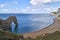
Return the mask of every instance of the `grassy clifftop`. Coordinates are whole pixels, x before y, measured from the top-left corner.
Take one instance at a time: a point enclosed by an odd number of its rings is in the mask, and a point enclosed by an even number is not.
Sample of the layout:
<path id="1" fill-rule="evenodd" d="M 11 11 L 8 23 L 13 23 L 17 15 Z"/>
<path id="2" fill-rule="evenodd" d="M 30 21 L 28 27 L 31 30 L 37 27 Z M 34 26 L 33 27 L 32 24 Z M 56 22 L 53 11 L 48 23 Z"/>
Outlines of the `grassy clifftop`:
<path id="1" fill-rule="evenodd" d="M 58 31 L 57 31 L 53 33 L 48 33 L 43 36 L 44 35 L 38 36 L 37 36 L 35 40 L 60 40 L 60 32 Z"/>
<path id="2" fill-rule="evenodd" d="M 0 31 L 0 40 L 60 40 L 60 32 L 58 31 L 57 31 L 53 33 L 48 33 L 44 35 L 42 34 L 41 36 L 37 35 L 38 36 L 34 39 L 30 38 L 31 37 L 24 38 L 23 35 L 16 34 L 9 32 L 1 30 Z"/>
<path id="3" fill-rule="evenodd" d="M 0 40 L 20 40 L 20 39 L 24 37 L 21 35 L 9 32 L 8 31 L 0 30 Z"/>

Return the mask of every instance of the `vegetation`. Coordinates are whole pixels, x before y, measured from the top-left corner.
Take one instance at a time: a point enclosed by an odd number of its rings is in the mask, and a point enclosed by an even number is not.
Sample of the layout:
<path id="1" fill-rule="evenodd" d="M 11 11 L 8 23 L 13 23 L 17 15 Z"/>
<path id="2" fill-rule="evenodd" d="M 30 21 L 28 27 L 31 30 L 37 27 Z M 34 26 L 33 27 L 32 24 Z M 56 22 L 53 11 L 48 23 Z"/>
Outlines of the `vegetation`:
<path id="1" fill-rule="evenodd" d="M 9 32 L 8 31 L 0 30 L 0 40 L 20 40 L 20 39 L 24 37 L 21 35 Z"/>
<path id="2" fill-rule="evenodd" d="M 53 33 L 48 33 L 43 36 L 44 35 L 38 36 L 34 39 L 30 38 L 31 37 L 25 38 L 24 39 L 23 35 L 21 35 L 9 32 L 1 30 L 0 31 L 0 40 L 60 40 L 60 32 L 58 31 L 57 31 Z"/>
<path id="3" fill-rule="evenodd" d="M 39 40 L 60 40 L 60 32 L 57 31 L 53 33 L 48 33 L 44 35 L 46 36 L 37 36 L 36 40 L 38 39 Z"/>

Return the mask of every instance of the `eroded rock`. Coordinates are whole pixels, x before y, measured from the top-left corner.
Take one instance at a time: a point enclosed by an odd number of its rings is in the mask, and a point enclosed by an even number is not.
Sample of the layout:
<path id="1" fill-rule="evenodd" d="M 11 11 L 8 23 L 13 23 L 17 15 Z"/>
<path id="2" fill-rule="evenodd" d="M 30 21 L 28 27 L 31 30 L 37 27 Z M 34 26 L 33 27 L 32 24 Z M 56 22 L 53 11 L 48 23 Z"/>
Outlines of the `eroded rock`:
<path id="1" fill-rule="evenodd" d="M 0 19 L 0 29 L 6 30 L 10 30 L 11 32 L 11 23 L 14 22 L 15 26 L 16 29 L 18 26 L 17 18 L 14 16 L 9 16 L 6 20 Z"/>

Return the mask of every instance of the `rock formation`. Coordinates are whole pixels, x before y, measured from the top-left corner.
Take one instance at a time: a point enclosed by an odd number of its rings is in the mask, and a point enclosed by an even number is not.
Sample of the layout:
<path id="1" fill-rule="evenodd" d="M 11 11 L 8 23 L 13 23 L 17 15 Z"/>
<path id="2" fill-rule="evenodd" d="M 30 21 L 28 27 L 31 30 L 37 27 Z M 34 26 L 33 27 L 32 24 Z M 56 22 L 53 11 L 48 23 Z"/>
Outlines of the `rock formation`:
<path id="1" fill-rule="evenodd" d="M 0 19 L 0 29 L 7 30 L 11 31 L 11 23 L 14 22 L 16 28 L 18 25 L 17 18 L 14 16 L 9 16 L 6 20 Z"/>
<path id="2" fill-rule="evenodd" d="M 60 16 L 60 8 L 57 8 L 59 9 L 55 12 L 51 12 L 51 15 L 58 17 Z"/>

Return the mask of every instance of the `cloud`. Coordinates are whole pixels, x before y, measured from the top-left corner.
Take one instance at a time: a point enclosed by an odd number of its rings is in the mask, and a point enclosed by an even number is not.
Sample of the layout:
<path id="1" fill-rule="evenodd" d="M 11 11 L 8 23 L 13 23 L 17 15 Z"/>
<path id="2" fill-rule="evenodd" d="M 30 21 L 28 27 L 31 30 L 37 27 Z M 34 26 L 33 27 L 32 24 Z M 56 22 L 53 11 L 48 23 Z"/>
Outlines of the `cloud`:
<path id="1" fill-rule="evenodd" d="M 41 5 L 43 3 L 48 3 L 52 1 L 50 0 L 32 0 L 29 2 L 33 5 L 39 5 L 37 4 Z"/>
<path id="2" fill-rule="evenodd" d="M 0 4 L 0 8 L 3 8 L 5 5 L 4 4 Z"/>
<path id="3" fill-rule="evenodd" d="M 25 13 L 50 13 L 51 11 L 56 11 L 56 10 L 58 7 L 53 7 L 54 3 L 59 2 L 60 0 L 30 0 L 30 3 L 31 5 L 27 6 L 26 9 L 21 9 L 21 10 L 19 9 L 20 7 L 18 7 L 17 5 L 19 5 L 19 2 L 17 0 L 13 0 L 13 1 L 6 2 L 4 4 L 0 4 L 0 8 L 2 8 L 3 10 L 0 10 L 0 11 L 2 11 L 2 12 L 13 12 L 13 13 L 20 13 L 20 12 L 25 12 Z M 50 5 L 49 3 L 53 3 L 53 5 Z M 17 6 L 18 8 L 16 8 Z M 6 8 L 4 9 L 4 8 Z M 20 5 L 21 6 L 21 5 Z M 14 6 L 15 6 L 15 7 Z M 60 6 L 59 6 L 60 7 Z M 10 7 L 10 8 L 9 8 Z"/>
<path id="4" fill-rule="evenodd" d="M 56 2 L 60 1 L 60 0 L 32 0 L 29 2 L 33 5 L 40 5 L 46 3 Z"/>
<path id="5" fill-rule="evenodd" d="M 59 2 L 60 2 L 60 0 L 30 0 L 31 5 L 31 9 L 37 12 L 44 13 L 49 13 L 53 11 L 56 11 L 57 8 L 58 10 L 58 6 L 53 7 L 55 6 L 48 4 L 49 3 L 54 3 L 52 4 Z M 59 7 L 60 7 L 60 6 L 59 5 Z"/>
<path id="6" fill-rule="evenodd" d="M 18 2 L 16 1 L 14 1 L 9 4 L 18 4 Z"/>
<path id="7" fill-rule="evenodd" d="M 6 11 L 4 12 L 10 11 L 8 9 L 4 9 L 1 11 Z"/>
<path id="8" fill-rule="evenodd" d="M 31 9 L 28 5 L 25 10 L 24 8 L 22 11 L 30 11 Z"/>
<path id="9" fill-rule="evenodd" d="M 28 9 L 30 9 L 29 5 L 27 8 Z"/>
<path id="10" fill-rule="evenodd" d="M 11 1 L 13 2 L 8 2 L 1 4 L 0 3 L 0 8 L 7 7 L 13 5 L 17 5 L 19 3 L 16 1 Z"/>

